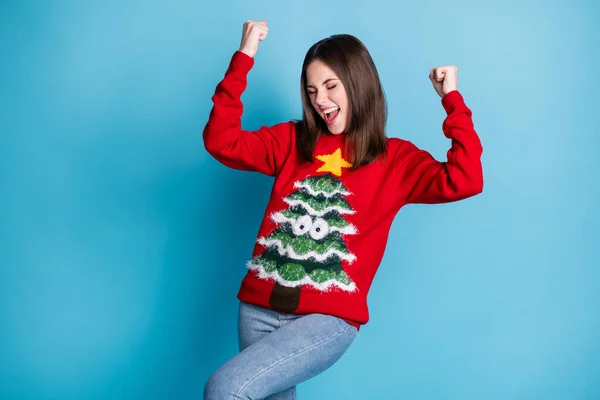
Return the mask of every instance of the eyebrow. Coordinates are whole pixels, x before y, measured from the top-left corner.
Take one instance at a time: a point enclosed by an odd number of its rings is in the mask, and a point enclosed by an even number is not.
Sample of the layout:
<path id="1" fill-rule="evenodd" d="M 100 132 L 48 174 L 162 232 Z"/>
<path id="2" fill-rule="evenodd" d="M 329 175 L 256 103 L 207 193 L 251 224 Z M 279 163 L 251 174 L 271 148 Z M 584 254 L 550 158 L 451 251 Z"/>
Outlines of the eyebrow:
<path id="1" fill-rule="evenodd" d="M 336 78 L 330 78 L 326 80 L 323 82 L 323 86 L 324 85 L 333 80 L 339 80 Z M 315 88 L 315 86 L 311 84 L 307 84 L 307 87 L 310 87 Z"/>

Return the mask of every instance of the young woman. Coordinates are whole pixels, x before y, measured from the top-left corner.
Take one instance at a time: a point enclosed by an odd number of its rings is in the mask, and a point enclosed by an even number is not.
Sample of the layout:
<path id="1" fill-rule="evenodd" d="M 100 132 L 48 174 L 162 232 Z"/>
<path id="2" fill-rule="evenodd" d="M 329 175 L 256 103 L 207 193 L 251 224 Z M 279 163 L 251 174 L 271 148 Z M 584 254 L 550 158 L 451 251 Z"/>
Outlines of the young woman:
<path id="1" fill-rule="evenodd" d="M 295 399 L 295 385 L 325 371 L 342 356 L 354 340 L 360 327 L 368 321 L 367 294 L 382 258 L 393 219 L 402 206 L 411 203 L 440 203 L 460 200 L 480 193 L 483 187 L 481 159 L 482 146 L 474 129 L 470 111 L 457 89 L 457 67 L 442 66 L 430 70 L 429 76 L 447 114 L 442 127 L 443 133 L 453 141 L 445 162 L 440 162 L 408 141 L 385 136 L 386 104 L 378 73 L 371 57 L 362 43 L 351 35 L 334 35 L 313 45 L 306 54 L 301 73 L 302 120 L 286 122 L 252 131 L 242 130 L 240 121 L 243 109 L 241 97 L 260 42 L 268 36 L 267 21 L 247 21 L 244 26 L 240 49 L 235 52 L 224 78 L 216 88 L 213 108 L 203 134 L 206 150 L 224 165 L 237 169 L 261 172 L 276 177 L 247 273 L 239 291 L 239 353 L 215 372 L 204 386 L 205 399 Z"/>

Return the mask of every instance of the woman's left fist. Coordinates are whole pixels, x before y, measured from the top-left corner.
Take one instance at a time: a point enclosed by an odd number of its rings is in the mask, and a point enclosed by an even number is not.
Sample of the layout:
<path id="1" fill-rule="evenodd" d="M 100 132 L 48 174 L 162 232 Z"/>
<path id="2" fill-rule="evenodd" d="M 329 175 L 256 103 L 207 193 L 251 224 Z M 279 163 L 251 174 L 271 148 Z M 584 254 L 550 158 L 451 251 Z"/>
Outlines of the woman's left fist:
<path id="1" fill-rule="evenodd" d="M 457 90 L 458 70 L 456 66 L 440 66 L 430 70 L 429 77 L 432 83 L 434 88 L 439 95 L 442 98 L 447 94 L 452 91 Z"/>

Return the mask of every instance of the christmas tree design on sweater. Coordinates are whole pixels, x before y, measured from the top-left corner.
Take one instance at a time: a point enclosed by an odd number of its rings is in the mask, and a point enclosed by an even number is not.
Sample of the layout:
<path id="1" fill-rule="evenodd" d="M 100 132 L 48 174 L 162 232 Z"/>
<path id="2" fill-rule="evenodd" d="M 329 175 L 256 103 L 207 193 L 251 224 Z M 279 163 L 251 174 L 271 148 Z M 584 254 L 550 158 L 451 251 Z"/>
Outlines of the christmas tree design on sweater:
<path id="1" fill-rule="evenodd" d="M 289 208 L 275 213 L 270 218 L 279 225 L 269 236 L 258 238 L 258 242 L 267 249 L 248 263 L 248 267 L 258 273 L 259 278 L 275 280 L 275 286 L 271 295 L 270 302 L 273 307 L 288 312 L 294 311 L 298 306 L 302 284 L 321 291 L 340 290 L 351 292 L 357 290 L 356 285 L 343 269 L 342 262 L 353 263 L 356 258 L 348 249 L 343 236 L 357 234 L 356 228 L 346 220 L 344 216 L 356 213 L 344 197 L 352 195 L 335 175 L 340 176 L 342 167 L 349 168 L 350 164 L 341 158 L 341 149 L 330 155 L 316 157 L 325 163 L 317 172 L 327 171 L 331 174 L 309 177 L 294 184 L 295 191 L 283 199 Z"/>

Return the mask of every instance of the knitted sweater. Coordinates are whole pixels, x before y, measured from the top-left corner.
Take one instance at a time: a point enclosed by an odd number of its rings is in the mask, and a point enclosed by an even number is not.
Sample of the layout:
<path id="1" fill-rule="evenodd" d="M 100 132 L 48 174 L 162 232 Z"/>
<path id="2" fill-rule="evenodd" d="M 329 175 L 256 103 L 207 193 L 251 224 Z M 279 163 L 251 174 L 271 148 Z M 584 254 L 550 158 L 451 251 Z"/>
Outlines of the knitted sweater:
<path id="1" fill-rule="evenodd" d="M 214 104 L 203 133 L 205 148 L 216 160 L 231 168 L 259 172 L 275 177 L 274 184 L 246 275 L 243 279 L 238 294 L 239 300 L 278 311 L 301 314 L 319 313 L 337 316 L 358 328 L 369 321 L 367 296 L 374 277 L 381 263 L 393 218 L 403 206 L 410 203 L 439 203 L 457 201 L 480 193 L 483 188 L 481 157 L 482 147 L 471 118 L 471 112 L 458 91 L 449 92 L 440 100 L 447 114 L 442 126 L 443 134 L 452 141 L 445 163 L 435 160 L 431 154 L 400 138 L 387 138 L 387 156 L 353 170 L 345 152 L 345 134 L 322 133 L 317 140 L 312 163 L 302 159 L 296 149 L 295 122 L 289 121 L 251 131 L 243 130 L 241 126 L 243 107 L 241 100 L 254 59 L 236 50 L 224 77 L 212 98 Z"/>

